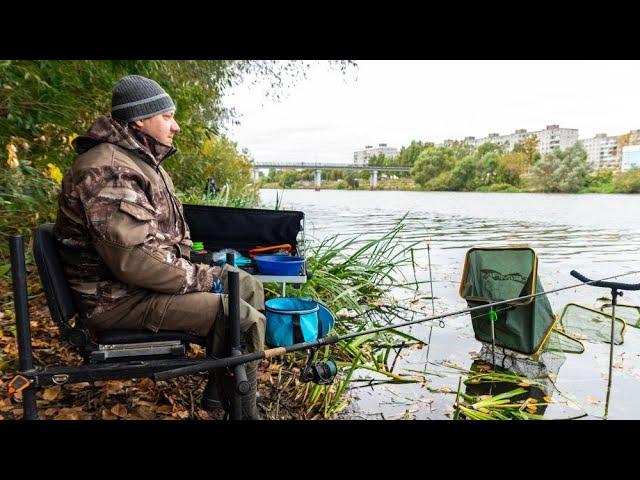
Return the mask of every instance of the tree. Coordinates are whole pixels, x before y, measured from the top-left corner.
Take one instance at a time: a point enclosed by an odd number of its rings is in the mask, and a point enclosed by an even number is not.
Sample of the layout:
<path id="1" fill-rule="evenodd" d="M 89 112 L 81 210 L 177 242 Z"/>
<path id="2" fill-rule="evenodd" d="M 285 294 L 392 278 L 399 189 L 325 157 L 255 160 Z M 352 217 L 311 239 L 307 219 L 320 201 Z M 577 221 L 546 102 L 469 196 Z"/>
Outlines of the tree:
<path id="1" fill-rule="evenodd" d="M 375 155 L 369 158 L 368 165 L 373 166 L 384 166 L 386 165 L 388 160 L 386 156 L 385 155 L 381 153 L 382 154 Z"/>
<path id="2" fill-rule="evenodd" d="M 295 171 L 290 170 L 286 170 L 286 172 L 285 170 L 280 178 L 279 183 L 279 185 L 283 188 L 291 188 L 297 180 L 297 175 Z"/>
<path id="3" fill-rule="evenodd" d="M 181 169 L 199 170 L 193 159 L 203 157 L 202 147 L 205 141 L 219 134 L 228 123 L 238 123 L 234 110 L 223 105 L 222 98 L 225 91 L 245 80 L 252 82 L 268 81 L 272 87 L 267 94 L 273 98 L 280 98 L 288 87 L 306 76 L 310 63 L 301 61 L 231 60 L 120 60 L 116 61 L 94 60 L 43 60 L 1 60 L 0 66 L 0 164 L 5 164 L 12 147 L 20 147 L 18 160 L 31 162 L 36 168 L 44 169 L 48 163 L 53 163 L 64 171 L 69 167 L 75 155 L 70 143 L 75 136 L 85 132 L 97 115 L 109 113 L 112 88 L 117 80 L 126 74 L 137 74 L 157 79 L 172 97 L 177 105 L 176 119 L 183 129 L 176 141 L 178 153 L 167 161 L 167 167 L 172 175 Z M 344 73 L 353 63 L 340 61 L 328 63 L 331 68 L 340 68 Z M 185 190 L 192 186 L 178 182 L 175 187 Z M 201 191 L 201 181 L 196 188 Z"/>
<path id="4" fill-rule="evenodd" d="M 417 159 L 420 154 L 425 148 L 434 146 L 433 143 L 428 142 L 423 144 L 423 142 L 419 141 L 412 140 L 408 147 L 402 147 L 398 157 L 394 159 L 394 163 L 398 165 L 407 166 L 413 166 Z"/>
<path id="5" fill-rule="evenodd" d="M 470 155 L 463 158 L 457 162 L 451 173 L 451 187 L 453 190 L 472 191 L 476 189 L 477 163 L 476 158 Z"/>
<path id="6" fill-rule="evenodd" d="M 498 168 L 496 181 L 499 183 L 506 183 L 516 186 L 520 184 L 520 176 L 527 171 L 528 163 L 528 158 L 526 153 L 521 151 L 513 151 L 499 156 L 498 161 Z"/>
<path id="7" fill-rule="evenodd" d="M 590 169 L 587 159 L 587 154 L 580 141 L 573 146 L 564 150 L 557 149 L 552 151 L 546 155 L 535 164 L 532 170 L 533 178 L 533 182 L 537 189 L 544 192 L 561 192 L 565 193 L 576 192 L 581 188 L 586 185 L 587 179 Z"/>
<path id="8" fill-rule="evenodd" d="M 449 170 L 453 167 L 455 162 L 454 153 L 452 149 L 447 147 L 428 147 L 418 157 L 411 171 L 412 176 L 418 185 L 425 186 L 432 179 L 436 178 L 442 173 Z"/>
<path id="9" fill-rule="evenodd" d="M 613 181 L 613 184 L 616 190 L 617 191 L 623 193 L 640 193 L 640 169 L 636 168 L 625 172 L 622 172 L 615 177 Z"/>
<path id="10" fill-rule="evenodd" d="M 477 148 L 475 155 L 478 159 L 482 157 L 487 153 L 491 152 L 502 153 L 502 147 L 495 143 L 489 142 L 485 142 Z"/>
<path id="11" fill-rule="evenodd" d="M 538 146 L 539 142 L 537 135 L 533 134 L 526 138 L 522 141 L 515 144 L 513 151 L 525 154 L 527 159 L 527 165 L 531 166 L 539 160 L 541 156 L 538 150 Z"/>
<path id="12" fill-rule="evenodd" d="M 358 189 L 359 187 L 359 180 L 357 177 L 356 173 L 352 171 L 350 171 L 346 176 L 345 180 L 346 180 L 348 187 L 352 189 Z"/>

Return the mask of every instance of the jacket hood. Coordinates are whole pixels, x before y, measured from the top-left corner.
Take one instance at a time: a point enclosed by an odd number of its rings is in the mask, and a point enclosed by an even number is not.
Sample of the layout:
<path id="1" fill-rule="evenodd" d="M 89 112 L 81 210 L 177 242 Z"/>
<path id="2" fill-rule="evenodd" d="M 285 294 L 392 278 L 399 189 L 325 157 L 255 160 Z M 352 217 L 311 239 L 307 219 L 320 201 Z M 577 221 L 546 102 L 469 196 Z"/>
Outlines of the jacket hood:
<path id="1" fill-rule="evenodd" d="M 138 129 L 127 124 L 123 124 L 110 117 L 104 116 L 99 116 L 94 123 L 85 134 L 77 137 L 72 141 L 72 145 L 79 154 L 83 153 L 97 145 L 103 143 L 110 143 L 120 147 L 137 153 L 144 158 L 150 161 L 155 167 L 177 151 L 174 147 L 166 145 L 156 140 Z"/>

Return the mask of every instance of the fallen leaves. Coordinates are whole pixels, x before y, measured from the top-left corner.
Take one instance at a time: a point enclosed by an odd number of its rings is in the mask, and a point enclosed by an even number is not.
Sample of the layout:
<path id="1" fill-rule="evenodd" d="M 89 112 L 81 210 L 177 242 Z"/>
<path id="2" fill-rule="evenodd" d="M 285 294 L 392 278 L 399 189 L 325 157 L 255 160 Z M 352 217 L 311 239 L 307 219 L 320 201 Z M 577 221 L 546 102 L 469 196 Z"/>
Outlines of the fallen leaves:
<path id="1" fill-rule="evenodd" d="M 119 404 L 115 404 L 110 410 L 114 415 L 121 418 L 126 417 L 128 413 L 127 408 L 123 405 Z"/>
<path id="2" fill-rule="evenodd" d="M 43 400 L 52 401 L 54 400 L 60 395 L 61 391 L 61 387 L 59 386 L 53 386 L 55 387 L 51 387 L 45 388 L 45 389 L 42 395 Z"/>
<path id="3" fill-rule="evenodd" d="M 82 407 L 72 407 L 70 408 L 61 408 L 56 416 L 53 417 L 54 420 L 72 420 L 89 419 L 90 415 L 86 412 L 83 411 Z"/>
<path id="4" fill-rule="evenodd" d="M 115 420 L 119 418 L 109 410 L 105 408 L 104 408 L 102 409 L 101 410 L 101 418 L 104 420 Z"/>

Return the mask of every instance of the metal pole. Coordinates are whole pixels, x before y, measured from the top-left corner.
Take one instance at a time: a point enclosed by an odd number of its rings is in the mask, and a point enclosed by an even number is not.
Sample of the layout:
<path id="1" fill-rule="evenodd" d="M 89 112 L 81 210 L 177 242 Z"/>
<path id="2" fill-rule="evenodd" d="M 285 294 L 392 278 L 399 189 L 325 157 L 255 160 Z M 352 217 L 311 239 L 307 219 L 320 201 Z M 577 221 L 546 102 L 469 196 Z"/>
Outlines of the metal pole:
<path id="1" fill-rule="evenodd" d="M 231 357 L 242 356 L 240 333 L 240 306 L 239 283 L 239 272 L 235 269 L 228 272 L 229 294 L 229 319 L 230 331 L 229 340 L 230 349 L 229 353 Z M 234 420 L 242 420 L 242 401 L 240 395 L 244 395 L 248 393 L 251 387 L 247 379 L 245 364 L 238 364 L 234 368 L 232 391 L 231 408 L 230 417 Z"/>
<path id="2" fill-rule="evenodd" d="M 492 366 L 494 373 L 495 371 L 495 323 L 494 316 L 490 315 L 491 328 L 492 346 Z"/>
<path id="3" fill-rule="evenodd" d="M 604 417 L 606 418 L 608 414 L 609 402 L 611 390 L 612 380 L 612 367 L 613 359 L 614 337 L 615 313 L 615 309 L 617 302 L 617 296 L 623 293 L 618 291 L 614 288 L 611 292 L 612 292 L 612 305 L 611 322 L 609 366 L 608 379 L 607 392 L 605 406 L 605 412 Z"/>
<path id="4" fill-rule="evenodd" d="M 14 303 L 14 307 L 16 315 L 16 330 L 17 336 L 20 368 L 21 372 L 33 370 L 33 360 L 30 325 L 29 319 L 27 286 L 24 250 L 24 242 L 21 236 L 15 235 L 10 238 L 10 253 L 13 283 Z M 38 418 L 35 394 L 35 386 L 32 384 L 22 392 L 23 414 L 23 419 L 28 420 L 37 420 Z"/>
<path id="5" fill-rule="evenodd" d="M 429 272 L 429 276 L 431 295 L 432 311 L 432 315 L 435 315 L 435 311 L 434 296 L 433 287 L 432 272 L 430 254 L 430 239 L 427 243 L 428 261 Z M 427 366 L 429 357 L 433 325 L 430 325 L 427 347 L 425 366 L 425 371 Z"/>

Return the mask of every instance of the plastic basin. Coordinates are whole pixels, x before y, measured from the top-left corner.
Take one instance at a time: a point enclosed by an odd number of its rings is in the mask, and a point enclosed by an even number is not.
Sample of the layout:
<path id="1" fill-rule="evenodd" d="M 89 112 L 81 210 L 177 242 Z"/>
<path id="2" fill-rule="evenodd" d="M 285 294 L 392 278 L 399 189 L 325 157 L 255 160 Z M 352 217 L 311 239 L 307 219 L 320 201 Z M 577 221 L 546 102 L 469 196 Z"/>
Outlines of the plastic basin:
<path id="1" fill-rule="evenodd" d="M 255 261 L 258 268 L 259 273 L 265 275 L 297 276 L 302 274 L 305 261 L 303 257 L 282 255 L 261 255 L 255 257 Z"/>

